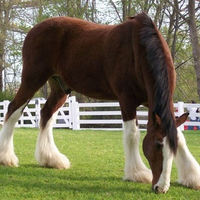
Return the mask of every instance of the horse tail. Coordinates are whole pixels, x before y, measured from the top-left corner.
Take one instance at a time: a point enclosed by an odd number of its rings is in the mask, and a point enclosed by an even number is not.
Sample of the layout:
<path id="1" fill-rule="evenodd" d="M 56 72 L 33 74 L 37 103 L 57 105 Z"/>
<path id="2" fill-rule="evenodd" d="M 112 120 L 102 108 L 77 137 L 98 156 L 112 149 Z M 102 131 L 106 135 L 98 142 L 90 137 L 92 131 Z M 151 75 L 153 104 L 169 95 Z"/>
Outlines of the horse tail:
<path id="1" fill-rule="evenodd" d="M 178 144 L 177 137 L 177 131 L 176 127 L 175 122 L 172 97 L 173 95 L 175 84 L 175 72 L 173 63 L 171 57 L 170 51 L 166 43 L 153 22 L 150 17 L 143 13 L 138 15 L 142 21 L 143 25 L 140 34 L 141 44 L 145 47 L 146 51 L 146 56 L 149 69 L 154 82 L 154 102 L 153 115 L 154 123 L 156 123 L 156 115 L 160 117 L 162 123 L 161 124 L 162 131 L 165 133 L 168 139 L 169 146 L 173 153 L 176 153 Z M 166 61 L 170 58 L 170 60 Z"/>

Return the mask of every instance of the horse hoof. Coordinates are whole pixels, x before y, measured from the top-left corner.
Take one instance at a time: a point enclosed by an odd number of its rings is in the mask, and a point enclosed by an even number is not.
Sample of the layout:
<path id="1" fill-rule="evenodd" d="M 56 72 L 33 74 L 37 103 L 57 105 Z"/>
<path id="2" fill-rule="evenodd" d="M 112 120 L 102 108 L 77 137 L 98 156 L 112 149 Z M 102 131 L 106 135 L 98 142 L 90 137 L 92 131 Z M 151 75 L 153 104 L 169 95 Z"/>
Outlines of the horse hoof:
<path id="1" fill-rule="evenodd" d="M 186 187 L 196 190 L 200 190 L 200 185 L 199 180 L 194 180 L 196 181 L 192 180 L 193 181 L 189 180 L 191 181 L 184 181 L 180 182 L 180 180 L 178 183 Z"/>
<path id="2" fill-rule="evenodd" d="M 11 167 L 18 167 L 18 159 L 16 155 L 11 155 L 13 156 L 6 156 L 8 157 L 2 156 L 0 156 L 0 165 Z"/>
<path id="3" fill-rule="evenodd" d="M 139 182 L 144 183 L 151 183 L 152 181 L 152 175 L 151 170 L 143 170 L 145 171 L 140 171 L 132 173 L 128 173 L 124 175 L 126 176 L 122 179 L 125 181 Z"/>
<path id="4" fill-rule="evenodd" d="M 37 158 L 37 160 L 40 165 L 41 166 L 49 168 L 62 169 L 69 169 L 70 167 L 70 162 L 66 156 L 62 154 L 57 154 L 59 155 L 55 155 L 50 157 L 41 156 Z"/>
<path id="5" fill-rule="evenodd" d="M 70 162 L 66 156 L 62 154 L 60 156 L 60 160 L 59 160 L 55 163 L 54 168 L 59 169 L 69 169 L 70 167 Z"/>

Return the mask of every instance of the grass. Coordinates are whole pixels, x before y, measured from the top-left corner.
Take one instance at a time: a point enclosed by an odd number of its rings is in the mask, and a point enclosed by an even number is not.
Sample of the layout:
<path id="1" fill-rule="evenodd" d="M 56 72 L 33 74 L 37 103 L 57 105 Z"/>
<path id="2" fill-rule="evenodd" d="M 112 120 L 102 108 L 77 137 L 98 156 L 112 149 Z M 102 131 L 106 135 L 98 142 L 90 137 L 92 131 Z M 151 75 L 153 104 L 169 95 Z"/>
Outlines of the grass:
<path id="1" fill-rule="evenodd" d="M 34 129 L 15 129 L 14 141 L 15 145 L 15 151 L 20 161 L 20 166 L 17 168 L 11 168 L 3 166 L 0 167 L 0 199 L 4 200 L 32 199 L 40 199 L 44 200 L 48 199 L 71 200 L 75 199 L 80 200 L 107 200 L 146 199 L 181 199 L 200 199 L 200 191 L 198 191 L 180 186 L 176 183 L 177 175 L 174 165 L 171 178 L 171 187 L 167 194 L 154 194 L 151 190 L 151 184 L 145 184 L 122 181 L 123 173 L 124 161 L 122 141 L 122 133 L 118 131 L 75 131 L 60 129 L 54 130 L 54 136 L 56 144 L 61 152 L 68 156 L 72 165 L 71 169 L 67 170 L 58 170 L 39 167 L 34 158 L 35 145 L 37 137 L 38 130 Z M 200 133 L 197 131 L 188 131 L 184 133 L 189 147 L 196 159 L 200 162 Z M 145 133 L 143 131 L 142 139 Z"/>

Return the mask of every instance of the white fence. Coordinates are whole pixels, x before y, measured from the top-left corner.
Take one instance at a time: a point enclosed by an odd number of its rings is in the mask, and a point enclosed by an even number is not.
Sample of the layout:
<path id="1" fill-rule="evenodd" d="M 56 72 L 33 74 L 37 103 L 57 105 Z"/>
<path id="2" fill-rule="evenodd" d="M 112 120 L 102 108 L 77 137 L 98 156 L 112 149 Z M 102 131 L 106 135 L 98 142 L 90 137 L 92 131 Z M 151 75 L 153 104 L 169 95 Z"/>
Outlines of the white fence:
<path id="1" fill-rule="evenodd" d="M 115 129 L 122 129 L 122 124 L 121 113 L 118 102 L 113 102 L 91 103 L 80 103 L 76 102 L 76 98 L 72 95 L 59 110 L 54 127 L 57 128 L 68 128 L 76 130 L 81 129 L 110 129 L 108 130 Z M 31 127 L 38 128 L 39 126 L 40 114 L 40 110 L 44 104 L 46 100 L 37 99 L 31 100 L 27 107 L 25 108 L 23 113 L 15 127 Z M 190 107 L 200 108 L 200 104 L 191 104 L 180 102 L 174 104 L 175 115 L 179 116 L 185 112 L 187 112 L 187 108 Z M 148 110 L 144 107 L 140 106 L 138 109 L 137 113 L 140 129 L 146 129 Z M 3 123 L 4 118 L 6 114 L 9 103 L 9 101 L 0 102 L 0 122 Z M 189 125 L 200 127 L 200 122 L 194 122 L 186 121 L 181 127 L 182 130 Z M 196 113 L 196 116 L 200 118 L 200 113 Z"/>

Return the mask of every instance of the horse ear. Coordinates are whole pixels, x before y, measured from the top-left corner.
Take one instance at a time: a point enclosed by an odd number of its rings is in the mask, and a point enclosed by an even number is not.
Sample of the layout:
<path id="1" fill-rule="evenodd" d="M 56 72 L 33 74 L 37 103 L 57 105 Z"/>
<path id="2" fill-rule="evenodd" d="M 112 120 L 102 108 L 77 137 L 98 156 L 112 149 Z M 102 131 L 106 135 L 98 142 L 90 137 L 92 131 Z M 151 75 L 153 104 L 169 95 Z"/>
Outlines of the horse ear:
<path id="1" fill-rule="evenodd" d="M 158 126 L 161 126 L 162 123 L 160 117 L 157 115 L 155 115 L 156 119 L 156 122 Z"/>
<path id="2" fill-rule="evenodd" d="M 176 118 L 176 127 L 178 127 L 186 121 L 188 117 L 189 113 L 185 113 L 180 116 L 181 117 Z"/>

